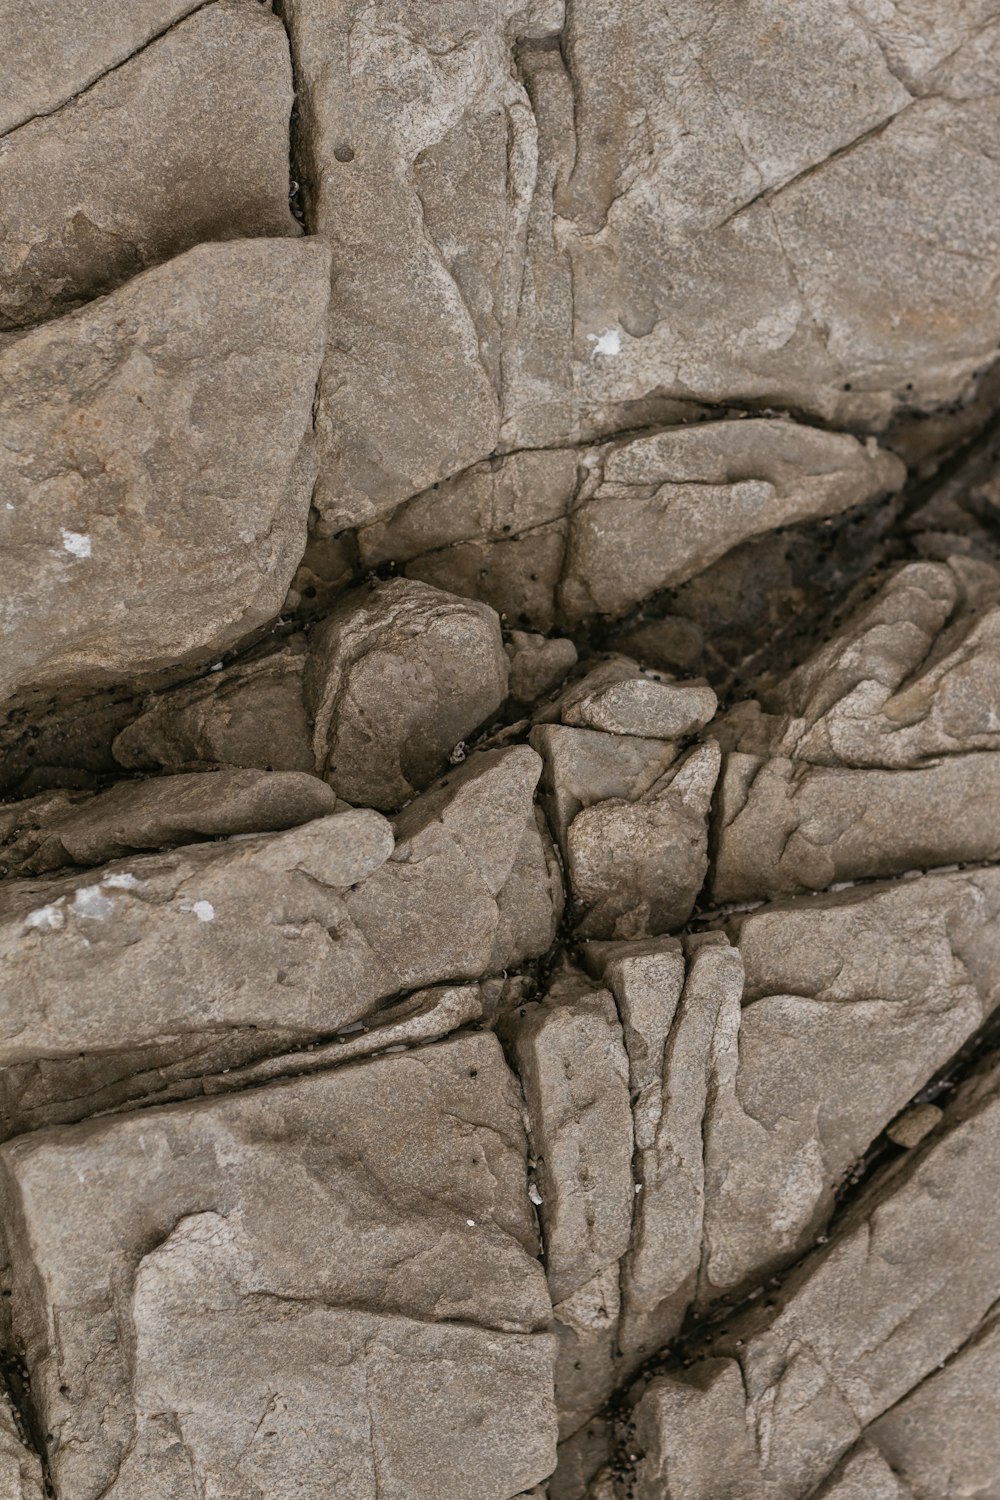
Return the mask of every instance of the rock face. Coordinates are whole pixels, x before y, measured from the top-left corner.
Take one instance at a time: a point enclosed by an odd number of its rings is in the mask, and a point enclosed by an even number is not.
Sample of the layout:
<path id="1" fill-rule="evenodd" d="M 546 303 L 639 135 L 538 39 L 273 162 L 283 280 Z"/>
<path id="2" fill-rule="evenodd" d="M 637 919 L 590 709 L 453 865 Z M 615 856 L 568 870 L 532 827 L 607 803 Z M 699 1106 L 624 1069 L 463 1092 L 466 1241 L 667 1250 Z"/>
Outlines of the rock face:
<path id="1" fill-rule="evenodd" d="M 1000 0 L 631 0 L 0 0 L 0 1500 L 1000 1500 L 1000 299 Z"/>
<path id="2" fill-rule="evenodd" d="M 0 194 L 6 206 L 0 248 L 0 327 L 18 327 L 45 319 L 203 241 L 297 234 L 298 227 L 288 208 L 288 120 L 292 103 L 291 71 L 285 35 L 277 17 L 254 5 L 224 0 L 205 6 L 53 114 L 34 119 L 8 136 L 0 157 Z"/>
<path id="3" fill-rule="evenodd" d="M 197 248 L 65 319 L 30 332 L 0 355 L 0 421 L 5 445 L 0 474 L 2 543 L 6 567 L 3 613 L 6 648 L 0 691 L 5 700 L 27 689 L 113 682 L 220 651 L 265 622 L 280 606 L 303 545 L 311 489 L 306 438 L 323 341 L 322 322 L 327 295 L 327 256 L 317 244 L 257 241 Z"/>

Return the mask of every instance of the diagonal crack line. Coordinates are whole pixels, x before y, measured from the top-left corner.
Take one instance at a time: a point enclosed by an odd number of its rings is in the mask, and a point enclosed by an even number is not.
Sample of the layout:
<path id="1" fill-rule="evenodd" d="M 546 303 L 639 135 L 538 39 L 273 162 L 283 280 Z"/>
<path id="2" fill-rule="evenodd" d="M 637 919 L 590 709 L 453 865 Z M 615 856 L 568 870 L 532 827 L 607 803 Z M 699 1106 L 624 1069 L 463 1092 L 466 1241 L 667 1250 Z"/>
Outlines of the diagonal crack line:
<path id="1" fill-rule="evenodd" d="M 130 63 L 143 52 L 202 10 L 218 0 L 200 0 L 200 3 L 192 3 L 191 8 L 159 31 L 148 37 L 129 54 L 106 68 L 87 81 L 77 90 L 49 108 L 40 110 L 0 133 L 0 141 L 5 139 L 38 120 L 48 118 L 69 107 L 102 81 Z"/>
<path id="2" fill-rule="evenodd" d="M 817 162 L 810 164 L 789 178 L 763 190 L 739 206 L 712 227 L 718 229 L 728 226 L 735 219 L 759 203 L 772 204 L 777 197 L 811 177 L 820 173 L 860 147 L 880 137 L 896 121 L 909 111 L 913 105 L 924 101 L 912 98 L 908 103 L 879 122 Z"/>

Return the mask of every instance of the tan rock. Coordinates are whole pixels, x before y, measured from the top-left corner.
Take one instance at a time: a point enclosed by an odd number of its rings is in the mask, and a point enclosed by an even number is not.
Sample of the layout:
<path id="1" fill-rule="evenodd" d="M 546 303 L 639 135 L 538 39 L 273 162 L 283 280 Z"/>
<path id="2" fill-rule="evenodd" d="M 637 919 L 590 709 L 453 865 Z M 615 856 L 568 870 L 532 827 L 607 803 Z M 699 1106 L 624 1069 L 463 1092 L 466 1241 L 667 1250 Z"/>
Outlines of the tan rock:
<path id="1" fill-rule="evenodd" d="M 463 600 L 416 582 L 397 579 L 348 595 L 312 636 L 305 676 L 305 700 L 314 724 L 313 739 L 316 768 L 346 801 L 394 811 L 431 782 L 465 738 L 498 710 L 507 694 L 508 663 L 496 614 L 485 606 Z"/>
<path id="2" fill-rule="evenodd" d="M 288 121 L 293 99 L 287 40 L 278 17 L 257 6 L 226 1 L 202 7 L 53 114 L 34 119 L 7 137 L 0 153 L 0 197 L 5 205 L 0 243 L 0 327 L 17 327 L 41 320 L 107 290 L 149 266 L 183 252 L 201 241 L 299 233 L 288 206 Z"/>
<path id="3" fill-rule="evenodd" d="M 290 1083 L 42 1135 L 4 1149 L 4 1195 L 17 1198 L 18 1332 L 37 1375 L 33 1394 L 43 1416 L 55 1484 L 68 1500 L 103 1492 L 116 1496 L 191 1493 L 200 1483 L 229 1496 L 254 1487 L 275 1497 L 318 1493 L 335 1481 L 339 1494 L 371 1500 L 388 1486 L 419 1500 L 465 1500 L 472 1471 L 480 1494 L 502 1500 L 542 1477 L 554 1466 L 553 1342 L 544 1331 L 549 1305 L 526 1194 L 525 1144 L 518 1093 L 494 1037 L 480 1035 Z"/>
<path id="4" fill-rule="evenodd" d="M 215 667 L 197 681 L 151 695 L 141 713 L 117 735 L 112 748 L 116 760 L 127 769 L 164 769 L 172 771 L 222 764 L 278 771 L 313 771 L 313 757 L 310 730 L 303 701 L 304 652 L 297 642 L 261 658 Z"/>
<path id="5" fill-rule="evenodd" d="M 288 828 L 334 813 L 339 808 L 334 792 L 316 777 L 300 773 L 272 773 L 227 769 L 216 773 L 188 774 L 137 782 L 121 781 L 91 799 L 66 801 L 56 794 L 32 800 L 41 806 L 33 817 L 30 803 L 25 809 L 19 837 L 3 849 L 3 863 L 23 874 L 39 874 L 69 864 L 94 866 L 139 850 L 168 848 L 197 841 Z M 4 819 L 17 827 L 18 807 L 2 809 Z"/>
<path id="6" fill-rule="evenodd" d="M 642 671 L 637 663 L 626 658 L 616 657 L 595 669 L 565 692 L 561 699 L 561 717 L 564 724 L 601 730 L 607 733 L 644 736 L 668 740 L 682 738 L 704 727 L 714 716 L 717 706 L 716 693 L 706 684 L 681 684 L 662 679 L 658 673 Z"/>
<path id="7" fill-rule="evenodd" d="M 0 354 L 0 418 L 5 444 L 0 476 L 0 522 L 6 581 L 3 608 L 6 648 L 0 695 L 8 699 L 21 689 L 108 684 L 210 656 L 267 621 L 279 608 L 302 548 L 309 501 L 309 472 L 304 445 L 323 340 L 322 324 L 327 293 L 325 250 L 315 243 L 247 241 L 200 246 L 76 313 L 25 335 Z"/>
<path id="8" fill-rule="evenodd" d="M 30 0 L 7 9 L 4 21 L 8 45 L 4 50 L 0 88 L 0 133 L 4 134 L 34 116 L 48 114 L 132 56 L 198 6 L 198 0 L 122 0 L 88 9 L 68 8 L 58 0 Z"/>
<path id="9" fill-rule="evenodd" d="M 740 541 L 782 525 L 832 515 L 901 484 L 904 469 L 894 456 L 846 435 L 821 431 L 782 419 L 761 418 L 680 426 L 604 450 L 595 487 L 573 511 L 565 574 L 560 591 L 562 613 L 572 622 L 597 614 L 619 615 L 654 591 L 681 583 L 709 566 Z"/>
<path id="10" fill-rule="evenodd" d="M 506 648 L 511 664 L 509 686 L 510 694 L 516 701 L 528 705 L 545 696 L 559 685 L 577 663 L 577 650 L 571 639 L 564 637 L 549 638 L 523 631 L 512 631 Z"/>

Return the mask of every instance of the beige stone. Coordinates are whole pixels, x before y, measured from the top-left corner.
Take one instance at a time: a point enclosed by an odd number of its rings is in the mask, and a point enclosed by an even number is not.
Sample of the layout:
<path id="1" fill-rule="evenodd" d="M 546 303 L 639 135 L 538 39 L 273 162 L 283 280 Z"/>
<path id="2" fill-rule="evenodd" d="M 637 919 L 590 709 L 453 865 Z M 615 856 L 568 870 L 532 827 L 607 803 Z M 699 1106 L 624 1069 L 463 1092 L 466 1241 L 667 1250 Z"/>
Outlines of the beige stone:
<path id="1" fill-rule="evenodd" d="M 325 249 L 316 243 L 259 240 L 200 246 L 66 318 L 29 332 L 0 354 L 0 423 L 5 447 L 0 473 L 0 536 L 5 576 L 3 615 L 6 647 L 0 693 L 6 699 L 29 688 L 92 687 L 206 659 L 268 621 L 279 608 L 303 546 L 310 491 L 307 433 L 322 347 L 328 273 Z"/>
<path id="2" fill-rule="evenodd" d="M 0 233 L 0 327 L 18 327 L 50 317 L 204 241 L 299 234 L 288 205 L 288 121 L 293 99 L 287 40 L 277 15 L 242 0 L 224 0 L 202 7 L 54 114 L 35 119 L 8 136 L 0 150 L 0 199 L 5 205 Z"/>
<path id="3" fill-rule="evenodd" d="M 509 667 L 497 617 L 491 609 L 412 581 L 397 579 L 348 595 L 311 637 L 304 683 L 306 703 L 312 720 L 315 767 L 346 801 L 392 811 L 399 808 L 443 770 L 455 750 L 462 759 L 464 738 L 495 714 L 506 696 Z"/>
<path id="4" fill-rule="evenodd" d="M 63 1497 L 190 1495 L 207 1486 L 231 1497 L 255 1488 L 275 1497 L 319 1493 L 334 1481 L 339 1493 L 365 1500 L 393 1491 L 422 1500 L 465 1500 L 472 1471 L 480 1494 L 503 1500 L 549 1472 L 556 1458 L 549 1305 L 526 1193 L 525 1143 L 517 1089 L 494 1037 L 479 1035 L 289 1083 L 41 1135 L 5 1148 L 1 1171 L 5 1198 L 16 1199 L 17 1332 L 37 1373 L 33 1395 L 43 1416 L 55 1484 Z"/>

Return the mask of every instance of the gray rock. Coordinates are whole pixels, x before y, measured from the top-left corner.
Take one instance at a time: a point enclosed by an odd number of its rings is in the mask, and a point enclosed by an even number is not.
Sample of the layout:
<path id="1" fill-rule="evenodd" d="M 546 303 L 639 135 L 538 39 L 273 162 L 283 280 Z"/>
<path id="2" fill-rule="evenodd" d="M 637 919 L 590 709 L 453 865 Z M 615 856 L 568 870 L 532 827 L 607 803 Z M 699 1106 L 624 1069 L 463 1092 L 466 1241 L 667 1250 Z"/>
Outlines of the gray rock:
<path id="1" fill-rule="evenodd" d="M 722 1293 L 747 1288 L 806 1248 L 829 1220 L 837 1187 L 875 1137 L 992 1012 L 1000 999 L 1000 950 L 997 945 L 1000 873 L 990 869 L 874 886 L 757 909 L 729 925 L 747 976 L 738 1031 L 720 1051 L 712 1104 L 705 1121 L 705 1234 L 699 1295 L 703 1303 Z"/>
<path id="2" fill-rule="evenodd" d="M 305 438 L 322 347 L 327 284 L 326 251 L 314 242 L 249 241 L 200 246 L 74 314 L 26 334 L 0 353 L 0 425 L 5 443 L 0 478 L 6 648 L 0 696 L 8 699 L 20 689 L 96 686 L 207 658 L 266 622 L 278 610 L 303 547 L 310 486 Z"/>
<path id="3" fill-rule="evenodd" d="M 548 932 L 557 895 L 550 884 L 529 886 L 546 908 L 502 925 L 504 890 L 522 852 L 540 762 L 526 746 L 471 759 L 452 783 L 411 804 L 394 837 L 387 822 L 373 810 L 350 810 L 281 834 L 250 837 L 131 859 L 90 875 L 8 883 L 3 894 L 0 1002 L 5 1125 L 8 1131 L 105 1108 L 320 1038 L 371 1015 L 386 998 L 447 980 L 474 979 L 487 972 L 501 938 L 511 962 L 524 961 L 515 944 L 518 932 Z"/>
<path id="4" fill-rule="evenodd" d="M 43 1500 L 44 1492 L 41 1468 L 37 1455 L 28 1448 L 20 1435 L 12 1404 L 4 1387 L 0 1384 L 0 1494 L 7 1500 Z"/>
<path id="5" fill-rule="evenodd" d="M 162 849 L 201 840 L 290 828 L 338 811 L 337 797 L 326 784 L 307 774 L 227 769 L 218 772 L 172 776 L 137 782 L 121 781 L 91 799 L 67 801 L 56 794 L 33 800 L 38 812 L 33 816 L 30 802 L 23 811 L 20 836 L 3 848 L 3 863 L 21 874 L 40 874 L 63 865 L 97 865 L 139 850 Z M 4 822 L 18 820 L 18 806 L 2 809 Z"/>
<path id="6" fill-rule="evenodd" d="M 761 727 L 777 751 L 816 764 L 910 769 L 942 756 L 1000 748 L 1000 568 L 957 556 L 946 563 L 914 563 L 903 566 L 845 624 L 841 631 L 763 698 L 763 708 L 775 717 Z"/>
<path id="7" fill-rule="evenodd" d="M 572 622 L 598 614 L 619 615 L 654 591 L 676 585 L 708 567 L 736 544 L 775 527 L 837 513 L 902 483 L 903 469 L 896 457 L 844 434 L 825 432 L 779 418 L 694 424 L 635 439 L 604 451 L 592 490 L 574 510 L 560 599 L 563 615 Z"/>
<path id="8" fill-rule="evenodd" d="M 620 938 L 665 931 L 682 926 L 690 916 L 708 868 L 708 818 L 720 761 L 718 747 L 712 741 L 691 750 L 634 802 L 609 799 L 579 811 L 566 832 L 566 866 L 574 896 L 584 909 L 578 929 L 583 937 Z"/>
<path id="9" fill-rule="evenodd" d="M 16 1195 L 17 1330 L 36 1375 L 33 1392 L 47 1433 L 53 1478 L 61 1496 L 193 1496 L 206 1486 L 234 1496 L 254 1488 L 277 1498 L 329 1490 L 362 1500 L 393 1492 L 424 1500 L 465 1500 L 473 1472 L 478 1495 L 505 1500 L 549 1473 L 554 1464 L 553 1340 L 544 1332 L 549 1306 L 526 1191 L 525 1145 L 518 1092 L 494 1037 L 480 1035 L 270 1088 L 40 1135 L 4 1148 L 1 1168 L 5 1196 Z"/>
<path id="10" fill-rule="evenodd" d="M 58 0 L 29 0 L 8 9 L 4 17 L 6 41 L 0 81 L 0 134 L 5 134 L 33 116 L 48 114 L 124 62 L 198 6 L 199 0 L 121 0 L 89 9 L 68 8 Z"/>
<path id="11" fill-rule="evenodd" d="M 496 712 L 507 695 L 508 665 L 497 615 L 486 606 L 457 598 L 417 582 L 397 579 L 348 595 L 311 638 L 304 683 L 307 706 L 314 724 L 313 739 L 316 768 L 345 800 L 393 812 L 423 788 L 445 767 L 455 747 Z"/>
<path id="12" fill-rule="evenodd" d="M 637 663 L 622 657 L 615 657 L 593 670 L 564 693 L 561 699 L 561 716 L 563 724 L 600 730 L 614 734 L 640 736 L 669 740 L 682 738 L 704 727 L 714 716 L 717 706 L 717 696 L 707 684 L 680 684 L 663 679 L 657 673 L 644 673 Z"/>
<path id="13" fill-rule="evenodd" d="M 543 815 L 536 807 L 530 815 L 509 876 L 497 894 L 498 916 L 497 931 L 488 966 L 493 973 L 515 967 L 527 959 L 542 958 L 555 943 L 563 912 L 565 897 L 562 870 Z"/>
<path id="14" fill-rule="evenodd" d="M 150 265 L 171 258 L 203 240 L 298 234 L 299 229 L 288 208 L 288 121 L 292 103 L 292 81 L 286 36 L 277 17 L 257 6 L 225 0 L 202 8 L 52 115 L 31 121 L 6 138 L 0 157 L 0 197 L 6 205 L 0 247 L 0 327 L 22 327 L 107 290 Z"/>
<path id="15" fill-rule="evenodd" d="M 302 680 L 306 656 L 297 641 L 264 657 L 214 668 L 202 679 L 150 696 L 140 714 L 118 734 L 112 746 L 115 759 L 127 769 L 175 771 L 222 764 L 279 771 L 313 771 L 311 735 L 303 701 Z"/>
<path id="16" fill-rule="evenodd" d="M 512 631 L 506 647 L 510 662 L 509 692 L 517 702 L 528 705 L 547 695 L 561 683 L 577 662 L 577 650 L 571 639 L 563 637 L 549 638 L 522 631 Z"/>
<path id="17" fill-rule="evenodd" d="M 881 1456 L 865 1442 L 861 1442 L 838 1466 L 836 1471 L 817 1493 L 817 1500 L 913 1500 L 912 1494 Z"/>
<path id="18" fill-rule="evenodd" d="M 543 758 L 542 800 L 555 836 L 565 856 L 569 827 L 580 811 L 610 799 L 635 800 L 648 793 L 674 762 L 677 752 L 674 744 L 640 737 L 612 736 L 596 731 L 544 724 L 530 731 L 530 743 Z"/>
<path id="19" fill-rule="evenodd" d="M 908 1486 L 904 1494 L 922 1500 L 951 1493 L 988 1496 L 997 1481 L 997 1432 L 1000 1427 L 1000 1324 L 994 1315 L 961 1349 L 870 1427 L 867 1436 L 894 1473 Z"/>
<path id="20" fill-rule="evenodd" d="M 569 429 L 585 436 L 663 420 L 672 399 L 755 401 L 810 411 L 833 423 L 880 425 L 900 406 L 953 401 L 994 356 L 998 327 L 992 287 L 996 253 L 995 227 L 988 208 L 998 188 L 997 164 L 980 150 L 996 133 L 996 103 L 986 79 L 995 71 L 998 40 L 990 6 L 950 9 L 946 22 L 927 17 L 925 6 L 848 7 L 755 0 L 737 34 L 690 0 L 673 11 L 668 27 L 655 0 L 639 0 L 624 13 L 613 7 L 572 8 L 558 54 L 545 53 L 525 72 L 542 154 L 529 214 L 524 287 L 505 395 L 504 438 L 509 447 L 550 445 Z M 919 75 L 898 62 L 904 51 L 920 57 Z M 614 88 L 608 88 L 608 59 L 614 58 Z"/>
<path id="21" fill-rule="evenodd" d="M 501 0 L 485 9 L 471 0 L 454 0 L 418 14 L 398 3 L 331 5 L 328 0 L 292 0 L 287 9 L 311 167 L 310 214 L 316 233 L 332 242 L 337 265 L 319 421 L 325 456 L 315 502 L 330 529 L 379 519 L 412 494 L 494 452 L 499 435 L 504 334 L 513 326 L 522 272 L 523 240 L 535 169 L 534 126 L 528 98 L 512 71 L 512 50 L 519 37 L 555 33 L 563 18 L 558 0 Z"/>
<path id="22" fill-rule="evenodd" d="M 618 1261 L 628 1245 L 633 1193 L 631 1166 L 633 1136 L 628 1089 L 628 1066 L 615 1006 L 609 993 L 590 985 L 582 976 L 571 973 L 559 976 L 543 1001 L 520 1007 L 505 1024 L 508 1043 L 520 1075 L 528 1107 L 532 1148 L 538 1163 L 539 1211 L 545 1240 L 547 1276 L 555 1305 L 560 1303 Z"/>
<path id="23" fill-rule="evenodd" d="M 716 858 L 712 876 L 712 894 L 719 903 L 822 890 L 838 882 L 894 875 L 931 866 L 995 859 L 1000 855 L 1000 830 L 985 812 L 1000 800 L 1000 754 L 993 752 L 948 756 L 926 767 L 890 770 L 816 766 L 782 757 L 768 759 L 737 753 L 726 756 L 719 791 Z"/>
<path id="24" fill-rule="evenodd" d="M 767 1305 L 758 1302 L 732 1319 L 709 1347 L 711 1357 L 672 1377 L 651 1383 L 636 1411 L 635 1500 L 659 1500 L 667 1472 L 672 1500 L 706 1500 L 720 1490 L 752 1500 L 804 1500 L 829 1475 L 863 1432 L 898 1404 L 959 1349 L 985 1346 L 998 1269 L 997 1206 L 988 1186 L 1000 1149 L 1000 1109 L 995 1071 L 963 1094 L 950 1113 L 950 1130 L 877 1180 L 850 1212 L 835 1239 L 800 1263 Z M 961 1460 L 962 1438 L 949 1432 L 942 1465 Z M 705 1463 L 709 1454 L 729 1467 L 711 1490 Z M 972 1448 L 970 1471 L 980 1462 Z"/>

